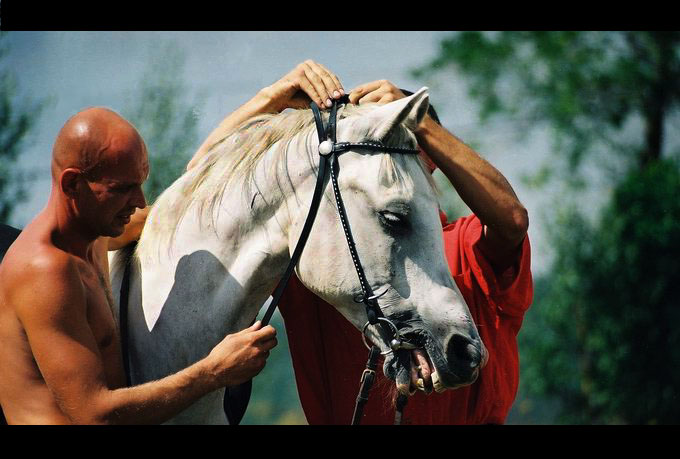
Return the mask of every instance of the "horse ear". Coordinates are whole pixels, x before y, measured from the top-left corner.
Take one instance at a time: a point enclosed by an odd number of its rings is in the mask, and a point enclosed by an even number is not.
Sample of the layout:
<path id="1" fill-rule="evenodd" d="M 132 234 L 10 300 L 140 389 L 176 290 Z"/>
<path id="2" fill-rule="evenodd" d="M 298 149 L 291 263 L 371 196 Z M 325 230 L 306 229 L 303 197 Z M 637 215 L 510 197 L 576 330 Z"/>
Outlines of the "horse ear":
<path id="1" fill-rule="evenodd" d="M 367 117 L 373 125 L 370 131 L 372 135 L 379 139 L 385 138 L 389 135 L 390 131 L 400 124 L 402 124 L 410 130 L 415 131 L 427 112 L 429 105 L 428 87 L 424 87 L 412 95 L 381 106 L 372 111 Z"/>

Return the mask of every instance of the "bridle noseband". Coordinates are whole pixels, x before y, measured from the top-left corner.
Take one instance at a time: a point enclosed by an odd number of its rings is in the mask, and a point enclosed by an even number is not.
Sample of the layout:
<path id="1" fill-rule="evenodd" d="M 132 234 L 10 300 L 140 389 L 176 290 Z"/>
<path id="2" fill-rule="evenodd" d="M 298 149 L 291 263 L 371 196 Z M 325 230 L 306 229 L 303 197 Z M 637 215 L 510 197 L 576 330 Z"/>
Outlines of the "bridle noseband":
<path id="1" fill-rule="evenodd" d="M 347 103 L 350 99 L 346 96 L 338 101 L 334 101 L 331 108 L 327 126 L 325 126 L 318 106 L 312 101 L 311 107 L 315 120 L 319 141 L 319 169 L 312 201 L 302 232 L 286 270 L 270 299 L 267 310 L 261 321 L 263 327 L 268 323 L 299 260 L 315 219 L 323 193 L 326 170 L 330 170 L 331 181 L 339 215 L 351 255 L 359 280 L 361 292 L 353 298 L 355 302 L 364 304 L 368 320 L 362 330 L 362 338 L 370 351 L 366 369 L 361 378 L 362 385 L 353 417 L 352 424 L 358 424 L 371 386 L 375 377 L 375 369 L 380 352 L 379 347 L 367 345 L 365 333 L 369 325 L 374 325 L 383 341 L 388 344 L 389 350 L 381 354 L 388 354 L 402 348 L 411 349 L 416 347 L 403 341 L 396 325 L 384 316 L 377 300 L 388 291 L 375 295 L 372 290 L 362 267 L 350 229 L 337 178 L 339 170 L 338 154 L 355 149 L 365 149 L 390 153 L 419 154 L 419 149 L 388 147 L 377 141 L 349 142 L 337 142 L 336 133 L 338 104 Z M 401 413 L 408 397 L 401 394 L 397 400 L 397 420 L 401 419 Z"/>

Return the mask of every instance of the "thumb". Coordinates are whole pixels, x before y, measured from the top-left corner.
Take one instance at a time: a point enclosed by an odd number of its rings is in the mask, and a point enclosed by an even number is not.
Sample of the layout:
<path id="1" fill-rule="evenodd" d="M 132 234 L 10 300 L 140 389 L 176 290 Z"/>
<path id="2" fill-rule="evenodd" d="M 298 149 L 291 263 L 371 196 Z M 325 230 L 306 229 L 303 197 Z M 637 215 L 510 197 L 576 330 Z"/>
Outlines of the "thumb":
<path id="1" fill-rule="evenodd" d="M 245 330 L 251 331 L 255 331 L 261 328 L 262 326 L 262 322 L 259 320 L 258 320 Z"/>

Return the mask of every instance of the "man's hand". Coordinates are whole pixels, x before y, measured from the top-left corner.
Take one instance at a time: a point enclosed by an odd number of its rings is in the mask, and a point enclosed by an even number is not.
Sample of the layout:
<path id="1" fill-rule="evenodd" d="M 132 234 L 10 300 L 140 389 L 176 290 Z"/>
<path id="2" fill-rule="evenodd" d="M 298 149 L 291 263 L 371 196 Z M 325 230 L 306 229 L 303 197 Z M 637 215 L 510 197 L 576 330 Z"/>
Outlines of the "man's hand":
<path id="1" fill-rule="evenodd" d="M 276 330 L 269 325 L 262 328 L 259 321 L 248 328 L 236 333 L 229 335 L 213 349 L 208 357 L 214 366 L 212 371 L 219 382 L 220 386 L 233 386 L 246 382 L 261 372 L 265 365 L 270 350 L 277 345 Z"/>
<path id="2" fill-rule="evenodd" d="M 331 108 L 333 99 L 338 99 L 344 95 L 344 90 L 337 76 L 322 65 L 311 60 L 307 60 L 299 65 L 275 83 L 260 91 L 270 99 L 270 106 L 273 111 L 279 112 L 287 108 L 307 108 L 312 100 L 320 107 Z"/>
<path id="3" fill-rule="evenodd" d="M 385 104 L 405 97 L 405 94 L 398 88 L 388 80 L 379 80 L 363 84 L 355 88 L 350 92 L 349 99 L 352 104 L 360 104 L 373 102 L 381 104 Z"/>

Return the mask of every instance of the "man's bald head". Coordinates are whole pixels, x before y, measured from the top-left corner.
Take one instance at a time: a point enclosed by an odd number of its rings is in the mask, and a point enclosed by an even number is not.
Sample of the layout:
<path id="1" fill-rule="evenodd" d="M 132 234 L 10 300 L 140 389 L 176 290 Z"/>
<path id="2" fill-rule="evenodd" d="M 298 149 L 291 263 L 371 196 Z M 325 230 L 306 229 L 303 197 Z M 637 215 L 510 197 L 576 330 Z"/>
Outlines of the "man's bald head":
<path id="1" fill-rule="evenodd" d="M 115 112 L 109 109 L 100 107 L 92 107 L 84 110 L 71 117 L 60 130 L 53 148 L 52 165 L 52 173 L 53 179 L 56 183 L 62 171 L 68 168 L 76 168 L 88 173 L 96 173 L 105 168 L 107 164 L 115 164 L 121 161 L 129 160 L 129 153 L 146 156 L 146 148 L 141 137 L 133 125 Z"/>

